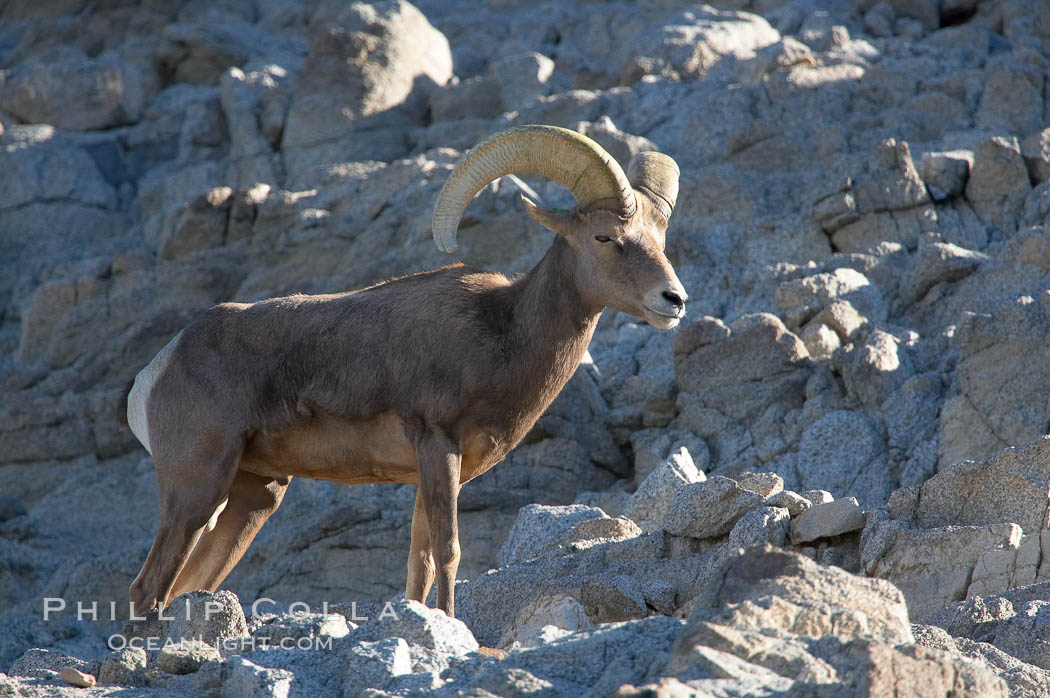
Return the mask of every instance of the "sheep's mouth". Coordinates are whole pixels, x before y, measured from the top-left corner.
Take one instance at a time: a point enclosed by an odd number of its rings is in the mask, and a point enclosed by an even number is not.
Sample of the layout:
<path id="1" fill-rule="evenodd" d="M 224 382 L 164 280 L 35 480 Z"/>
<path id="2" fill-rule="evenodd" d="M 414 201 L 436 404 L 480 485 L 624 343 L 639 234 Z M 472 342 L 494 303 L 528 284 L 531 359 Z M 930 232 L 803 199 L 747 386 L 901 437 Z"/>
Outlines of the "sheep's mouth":
<path id="1" fill-rule="evenodd" d="M 681 314 L 677 313 L 669 314 L 655 309 L 649 306 L 645 305 L 643 307 L 648 311 L 656 315 L 661 316 L 666 318 L 681 319 Z"/>
<path id="2" fill-rule="evenodd" d="M 684 313 L 676 314 L 671 314 L 654 309 L 647 305 L 642 305 L 647 317 L 645 318 L 649 324 L 660 329 L 667 330 L 676 327 Z"/>

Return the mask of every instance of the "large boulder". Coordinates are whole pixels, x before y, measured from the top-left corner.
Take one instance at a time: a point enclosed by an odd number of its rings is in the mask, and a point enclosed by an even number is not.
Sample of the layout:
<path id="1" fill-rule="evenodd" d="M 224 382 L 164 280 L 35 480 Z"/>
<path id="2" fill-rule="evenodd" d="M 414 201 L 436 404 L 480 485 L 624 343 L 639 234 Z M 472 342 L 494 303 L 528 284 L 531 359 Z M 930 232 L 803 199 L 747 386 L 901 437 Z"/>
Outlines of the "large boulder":
<path id="1" fill-rule="evenodd" d="M 392 160 L 409 152 L 406 128 L 418 124 L 426 105 L 425 91 L 431 86 L 443 86 L 452 75 L 452 60 L 447 40 L 418 9 L 404 0 L 390 0 L 374 4 L 325 2 L 312 9 L 309 52 L 290 104 L 281 144 L 290 170 L 300 182 L 321 162 L 376 159 Z"/>

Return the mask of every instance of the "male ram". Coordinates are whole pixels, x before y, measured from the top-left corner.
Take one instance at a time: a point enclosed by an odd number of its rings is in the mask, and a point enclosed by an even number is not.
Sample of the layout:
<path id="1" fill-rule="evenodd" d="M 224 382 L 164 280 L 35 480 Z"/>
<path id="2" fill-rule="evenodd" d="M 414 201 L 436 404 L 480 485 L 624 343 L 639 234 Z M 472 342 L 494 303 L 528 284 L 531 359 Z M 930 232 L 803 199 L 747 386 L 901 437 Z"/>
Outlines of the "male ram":
<path id="1" fill-rule="evenodd" d="M 498 463 L 526 434 L 576 370 L 605 307 L 628 313 L 664 330 L 675 327 L 684 313 L 686 294 L 664 253 L 665 232 L 678 192 L 678 167 L 668 156 L 646 151 L 634 156 L 626 173 L 598 144 L 574 132 L 550 126 L 525 126 L 498 133 L 474 148 L 452 172 L 439 197 L 433 217 L 433 237 L 442 251 L 453 251 L 461 212 L 483 185 L 514 171 L 535 173 L 558 181 L 574 195 L 578 206 L 571 211 L 548 209 L 523 197 L 529 215 L 557 235 L 545 256 L 530 272 L 514 280 L 457 264 L 351 292 L 216 305 L 185 328 L 138 374 L 126 398 L 128 425 L 153 457 L 159 487 L 160 525 L 154 544 L 129 593 L 138 612 L 165 605 L 175 595 L 198 589 L 214 590 L 232 570 L 268 517 L 278 508 L 292 475 L 352 484 L 394 482 L 417 484 L 405 597 L 423 602 L 437 574 L 437 606 L 454 615 L 454 585 L 459 559 L 457 498 L 460 486 Z"/>

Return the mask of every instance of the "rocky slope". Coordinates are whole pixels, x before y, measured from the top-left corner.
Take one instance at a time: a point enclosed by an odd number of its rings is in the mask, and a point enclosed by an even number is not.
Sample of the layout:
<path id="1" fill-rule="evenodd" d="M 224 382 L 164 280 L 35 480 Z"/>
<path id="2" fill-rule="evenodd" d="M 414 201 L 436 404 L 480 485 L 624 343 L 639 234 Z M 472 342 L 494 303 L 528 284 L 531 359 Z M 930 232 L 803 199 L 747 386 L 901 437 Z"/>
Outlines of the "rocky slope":
<path id="1" fill-rule="evenodd" d="M 729 0 L 710 6 L 660 0 L 632 3 L 485 3 L 258 0 L 93 3 L 71 0 L 0 4 L 0 567 L 0 688 L 20 696 L 65 691 L 56 671 L 73 665 L 106 683 L 90 692 L 251 695 L 389 693 L 699 695 L 1044 695 L 1050 688 L 1046 621 L 1050 412 L 1050 5 L 1020 0 Z M 525 122 L 561 125 L 589 134 L 622 162 L 643 148 L 669 152 L 683 168 L 667 249 L 690 295 L 688 322 L 670 335 L 607 312 L 583 366 L 522 446 L 461 494 L 460 624 L 398 601 L 394 620 L 379 613 L 402 589 L 414 490 L 406 486 L 342 487 L 299 479 L 225 586 L 222 620 L 187 633 L 186 622 L 129 629 L 149 637 L 195 637 L 209 627 L 206 645 L 110 654 L 105 640 L 124 625 L 109 618 L 148 551 L 156 521 L 152 463 L 112 414 L 123 386 L 192 316 L 215 302 L 342 290 L 449 262 L 430 242 L 429 214 L 438 190 L 461 153 L 489 133 Z M 514 274 L 535 263 L 551 239 L 525 216 L 511 181 L 488 186 L 467 211 L 458 254 L 463 261 Z M 329 640 L 328 649 L 227 647 L 221 639 L 273 636 Z M 571 203 L 557 184 L 525 178 L 549 203 Z M 266 596 L 276 614 L 243 617 L 241 605 Z M 97 620 L 76 620 L 76 600 L 99 603 Z M 336 614 L 287 615 L 293 601 L 331 610 Z M 44 598 L 67 599 L 68 608 L 44 621 Z"/>

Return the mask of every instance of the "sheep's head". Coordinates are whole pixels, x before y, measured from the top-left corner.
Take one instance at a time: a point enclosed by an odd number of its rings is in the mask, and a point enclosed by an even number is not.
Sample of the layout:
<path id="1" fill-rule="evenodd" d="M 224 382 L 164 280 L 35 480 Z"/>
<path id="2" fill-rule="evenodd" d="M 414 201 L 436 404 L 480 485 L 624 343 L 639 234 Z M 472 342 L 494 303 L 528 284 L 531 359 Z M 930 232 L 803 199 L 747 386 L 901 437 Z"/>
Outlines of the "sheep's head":
<path id="1" fill-rule="evenodd" d="M 627 173 L 596 143 L 575 132 L 551 126 L 524 126 L 496 134 L 474 148 L 454 170 L 439 197 L 433 220 L 433 233 L 439 248 L 447 252 L 456 249 L 456 230 L 464 207 L 485 184 L 500 176 L 516 172 L 531 172 L 552 178 L 570 190 L 579 205 L 570 212 L 547 208 L 523 197 L 530 216 L 565 239 L 575 252 L 577 285 L 589 303 L 622 311 L 643 319 L 659 329 L 672 329 L 684 317 L 686 293 L 664 253 L 666 227 L 678 193 L 678 167 L 670 157 L 654 152 L 641 152 L 633 158 Z"/>

